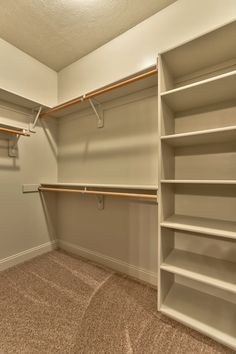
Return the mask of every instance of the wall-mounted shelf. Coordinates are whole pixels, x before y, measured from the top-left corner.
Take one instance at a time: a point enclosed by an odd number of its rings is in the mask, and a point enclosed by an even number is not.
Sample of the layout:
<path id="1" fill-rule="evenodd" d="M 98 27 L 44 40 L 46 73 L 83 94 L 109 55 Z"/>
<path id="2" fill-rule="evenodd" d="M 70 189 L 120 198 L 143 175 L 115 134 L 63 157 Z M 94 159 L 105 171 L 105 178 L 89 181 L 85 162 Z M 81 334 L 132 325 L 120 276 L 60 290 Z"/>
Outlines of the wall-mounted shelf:
<path id="1" fill-rule="evenodd" d="M 125 198 L 134 199 L 140 199 L 152 201 L 157 203 L 157 187 L 153 186 L 146 186 L 148 187 L 138 185 L 136 186 L 134 185 L 130 186 L 126 185 L 102 184 L 96 184 L 66 183 L 44 184 L 44 183 L 40 185 L 39 190 L 41 192 L 71 193 L 78 193 L 82 195 L 86 195 L 105 196 Z"/>
<path id="2" fill-rule="evenodd" d="M 182 215 L 173 215 L 164 219 L 161 223 L 161 227 L 171 228 L 171 229 L 187 231 L 204 234 L 215 236 L 224 237 L 229 238 L 236 239 L 236 222 L 206 218 L 194 216 Z"/>
<path id="3" fill-rule="evenodd" d="M 34 110 L 34 109 L 39 107 L 41 105 L 44 110 L 50 108 L 49 106 L 43 105 L 40 103 L 36 101 L 31 100 L 24 97 L 11 92 L 7 91 L 3 89 L 0 89 L 0 101 L 2 101 L 8 103 L 13 104 L 19 107 L 25 108 L 29 110 Z"/>
<path id="4" fill-rule="evenodd" d="M 158 186 L 156 185 L 141 185 L 121 184 L 111 184 L 91 183 L 72 183 L 64 182 L 50 183 L 44 182 L 40 184 L 42 185 L 40 186 L 62 187 L 88 187 L 96 188 L 113 189 L 127 189 L 146 190 L 157 190 Z"/>
<path id="5" fill-rule="evenodd" d="M 0 131 L 4 132 L 3 128 L 10 129 L 7 131 L 9 134 L 16 135 L 28 136 L 32 133 L 35 133 L 34 129 L 37 123 L 40 113 L 42 109 L 48 109 L 49 107 L 11 92 L 9 92 L 3 89 L 0 89 L 0 108 L 4 110 L 14 112 L 18 116 L 18 115 L 27 117 L 28 122 L 26 121 L 22 122 L 21 126 L 17 126 L 18 122 L 18 118 L 17 117 L 12 125 L 12 119 L 7 118 L 3 115 L 1 119 L 0 126 Z"/>
<path id="6" fill-rule="evenodd" d="M 219 259 L 177 249 L 174 249 L 166 258 L 161 265 L 161 269 L 169 272 L 187 277 L 191 279 L 199 281 L 225 290 L 234 292 L 236 295 L 236 263 L 231 262 L 221 259 Z"/>
<path id="7" fill-rule="evenodd" d="M 132 76 L 93 91 L 54 107 L 43 111 L 40 115 L 40 117 L 63 117 L 76 112 L 90 108 L 91 108 L 90 100 L 94 100 L 94 104 L 102 104 L 111 100 L 131 94 L 148 88 L 157 87 L 157 67 L 153 67 L 149 69 Z"/>

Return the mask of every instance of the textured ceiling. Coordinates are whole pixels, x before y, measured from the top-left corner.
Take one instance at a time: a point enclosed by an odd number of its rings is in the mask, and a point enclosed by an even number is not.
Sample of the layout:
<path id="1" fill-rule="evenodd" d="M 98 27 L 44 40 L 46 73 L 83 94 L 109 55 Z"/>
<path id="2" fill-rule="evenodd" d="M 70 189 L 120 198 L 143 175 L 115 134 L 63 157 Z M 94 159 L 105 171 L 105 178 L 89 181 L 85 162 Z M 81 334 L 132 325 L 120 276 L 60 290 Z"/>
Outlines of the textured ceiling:
<path id="1" fill-rule="evenodd" d="M 109 41 L 170 4 L 177 0 L 0 0 L 0 37 L 53 69 L 58 71 Z"/>

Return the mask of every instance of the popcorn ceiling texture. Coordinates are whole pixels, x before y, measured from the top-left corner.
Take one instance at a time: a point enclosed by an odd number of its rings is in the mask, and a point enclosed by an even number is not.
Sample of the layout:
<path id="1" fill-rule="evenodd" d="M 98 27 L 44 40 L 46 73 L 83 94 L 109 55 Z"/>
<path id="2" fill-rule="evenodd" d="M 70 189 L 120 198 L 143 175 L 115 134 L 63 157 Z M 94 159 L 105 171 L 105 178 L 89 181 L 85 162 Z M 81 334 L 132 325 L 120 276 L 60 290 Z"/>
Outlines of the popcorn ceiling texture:
<path id="1" fill-rule="evenodd" d="M 156 291 L 147 286 L 81 259 L 59 251 L 54 251 L 36 258 L 26 263 L 0 273 L 0 354 L 7 354 L 96 354 L 159 354 L 229 354 L 233 352 L 210 339 L 156 312 Z"/>
<path id="2" fill-rule="evenodd" d="M 14 0 L 0 0 L 0 37 L 53 69 L 58 71 L 92 51 L 169 5 L 177 0 L 174 0 L 65 0 L 22 0 L 18 1 Z"/>

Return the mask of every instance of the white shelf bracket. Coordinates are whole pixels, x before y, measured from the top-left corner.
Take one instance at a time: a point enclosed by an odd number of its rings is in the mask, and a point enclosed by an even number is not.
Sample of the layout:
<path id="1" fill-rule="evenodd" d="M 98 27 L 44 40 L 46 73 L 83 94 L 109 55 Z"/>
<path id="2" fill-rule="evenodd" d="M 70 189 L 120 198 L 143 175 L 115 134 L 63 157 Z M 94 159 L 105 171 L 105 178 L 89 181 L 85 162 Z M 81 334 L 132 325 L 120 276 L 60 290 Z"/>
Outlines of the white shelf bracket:
<path id="1" fill-rule="evenodd" d="M 37 111 L 35 110 L 32 111 L 34 112 L 36 111 L 36 114 L 33 121 L 30 125 L 30 129 L 29 130 L 34 133 L 35 133 L 35 128 L 37 124 L 40 114 L 42 110 L 42 106 L 40 106 L 37 110 Z"/>
<path id="2" fill-rule="evenodd" d="M 97 127 L 99 128 L 103 128 L 104 126 L 104 115 L 103 111 L 102 106 L 100 103 L 96 103 L 97 107 L 95 105 L 92 100 L 93 99 L 89 99 L 89 102 L 98 120 L 97 123 Z"/>
<path id="3" fill-rule="evenodd" d="M 101 195 L 97 196 L 98 204 L 98 210 L 103 210 L 104 208 L 104 196 L 99 196 Z"/>
<path id="4" fill-rule="evenodd" d="M 15 135 L 17 136 L 13 136 L 9 138 L 8 143 L 8 153 L 9 157 L 18 157 L 18 144 L 17 146 L 20 136 L 21 135 Z"/>
<path id="5" fill-rule="evenodd" d="M 104 196 L 102 195 L 97 195 L 97 206 L 98 210 L 103 210 L 104 208 Z M 87 189 L 87 187 L 84 187 L 84 193 L 86 193 Z"/>

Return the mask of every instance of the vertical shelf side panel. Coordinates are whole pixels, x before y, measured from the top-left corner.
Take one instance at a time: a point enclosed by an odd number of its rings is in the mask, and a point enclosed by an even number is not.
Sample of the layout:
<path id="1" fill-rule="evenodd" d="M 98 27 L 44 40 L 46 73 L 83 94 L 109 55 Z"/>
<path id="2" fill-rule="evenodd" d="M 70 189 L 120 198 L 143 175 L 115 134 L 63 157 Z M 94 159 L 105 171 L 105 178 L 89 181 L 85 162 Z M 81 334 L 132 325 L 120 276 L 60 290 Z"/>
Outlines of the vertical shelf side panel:
<path id="1" fill-rule="evenodd" d="M 158 250 L 158 260 L 157 265 L 158 263 L 157 275 L 158 279 L 156 280 L 158 281 L 157 288 L 158 293 L 157 302 L 157 307 L 159 311 L 161 307 L 161 268 L 160 268 L 162 260 L 161 253 L 161 226 L 160 226 L 163 219 L 162 208 L 162 202 L 161 183 L 162 169 L 161 171 L 162 161 L 161 141 L 162 127 L 161 123 L 162 119 L 162 111 L 161 98 L 160 93 L 161 95 L 162 77 L 162 59 L 160 55 L 158 58 L 158 193 L 159 197 L 158 204 L 158 246 L 157 244 Z"/>
<path id="2" fill-rule="evenodd" d="M 162 236 L 163 238 L 161 224 L 163 219 L 174 213 L 174 186 L 161 186 L 161 180 L 164 174 L 173 175 L 174 173 L 174 160 L 172 150 L 165 146 L 165 149 L 161 141 L 161 137 L 164 131 L 172 132 L 174 129 L 172 112 L 168 111 L 161 98 L 161 92 L 166 89 L 166 85 L 169 85 L 169 76 L 165 65 L 162 60 L 162 56 L 159 56 L 158 61 L 158 145 L 159 149 L 158 154 L 158 193 L 159 197 L 158 210 L 158 310 L 160 310 L 163 301 L 168 289 L 173 281 L 172 277 L 169 279 L 162 278 L 161 265 L 164 256 L 163 251 Z M 167 126 L 165 123 L 167 119 Z"/>

